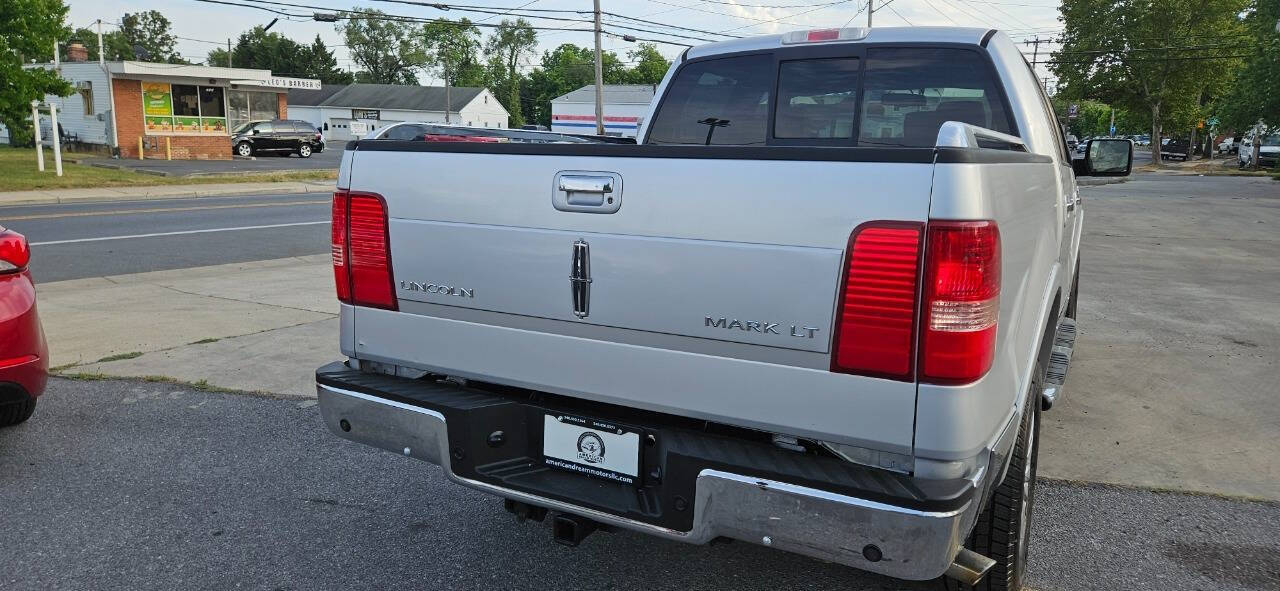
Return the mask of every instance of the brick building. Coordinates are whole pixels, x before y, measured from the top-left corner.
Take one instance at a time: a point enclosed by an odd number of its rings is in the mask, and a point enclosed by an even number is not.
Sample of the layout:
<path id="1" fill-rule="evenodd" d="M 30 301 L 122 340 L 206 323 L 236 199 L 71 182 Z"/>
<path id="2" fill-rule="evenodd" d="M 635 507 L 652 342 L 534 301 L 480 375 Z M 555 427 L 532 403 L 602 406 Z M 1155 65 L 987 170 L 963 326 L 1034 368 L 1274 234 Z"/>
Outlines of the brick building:
<path id="1" fill-rule="evenodd" d="M 126 158 L 138 158 L 140 147 L 145 158 L 204 159 L 231 159 L 230 130 L 250 120 L 287 118 L 289 88 L 320 89 L 319 80 L 276 77 L 268 70 L 125 61 L 100 63 L 84 61 L 87 54 L 74 44 L 67 51 L 67 61 L 57 64 L 35 64 L 27 67 L 56 68 L 76 91 L 68 97 L 46 96 L 46 102 L 57 104 L 63 136 L 78 140 L 85 148 L 116 152 Z M 49 121 L 45 114 L 42 121 L 43 137 L 50 137 Z M 0 140 L 6 140 L 7 132 L 0 127 Z"/>

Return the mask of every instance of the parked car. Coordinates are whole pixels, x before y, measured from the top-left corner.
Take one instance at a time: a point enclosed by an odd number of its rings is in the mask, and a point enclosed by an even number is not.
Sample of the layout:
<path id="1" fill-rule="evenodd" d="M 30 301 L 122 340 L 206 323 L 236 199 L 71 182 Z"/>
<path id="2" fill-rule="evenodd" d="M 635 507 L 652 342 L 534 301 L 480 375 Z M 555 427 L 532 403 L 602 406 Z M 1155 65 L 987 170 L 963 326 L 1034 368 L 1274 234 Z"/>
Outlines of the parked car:
<path id="1" fill-rule="evenodd" d="M 45 389 L 48 371 L 48 352 L 44 334 L 37 312 L 35 287 L 29 271 L 30 251 L 26 238 L 18 233 L 0 226 L 0 427 L 12 426 L 26 421 L 33 413 L 38 399 Z"/>
<path id="2" fill-rule="evenodd" d="M 1235 140 L 1231 137 L 1226 137 L 1217 146 L 1217 151 L 1219 154 L 1226 153 L 1232 153 L 1236 149 Z"/>
<path id="3" fill-rule="evenodd" d="M 239 156 L 246 157 L 261 153 L 296 154 L 306 159 L 314 153 L 323 151 L 325 144 L 322 133 L 307 121 L 295 120 L 248 121 L 232 131 L 231 138 L 234 153 Z"/>
<path id="4" fill-rule="evenodd" d="M 1162 143 L 1160 151 L 1162 158 L 1171 159 L 1176 159 L 1182 161 L 1187 161 L 1190 145 L 1189 140 L 1185 139 L 1167 138 Z"/>
<path id="5" fill-rule="evenodd" d="M 728 537 L 905 579 L 929 580 L 945 574 L 985 589 L 1018 589 L 1025 580 L 1042 411 L 1060 400 L 1075 337 L 1083 206 L 1072 174 L 1126 175 L 1132 166 L 1132 144 L 1124 139 L 1091 139 L 1084 158 L 1072 162 L 1048 100 L 1015 42 L 1003 33 L 965 28 L 845 28 L 739 39 L 691 48 L 677 58 L 641 128 L 638 145 L 359 141 L 348 145 L 333 202 L 332 250 L 344 359 L 316 370 L 322 420 L 337 436 L 440 465 L 449 480 L 500 497 L 519 520 L 551 518 L 553 540 L 573 547 L 597 529 L 623 528 L 697 545 Z M 423 170 L 450 171 L 421 183 Z"/>
<path id="6" fill-rule="evenodd" d="M 370 135 L 365 139 L 377 139 L 431 141 L 512 142 L 519 143 L 585 143 L 589 140 L 563 133 L 504 128 L 482 128 L 429 123 L 403 122 L 387 126 Z"/>
<path id="7" fill-rule="evenodd" d="M 1280 132 L 1263 135 L 1258 151 L 1258 166 L 1265 168 L 1272 168 L 1277 166 L 1277 162 L 1280 158 Z M 1238 162 L 1241 169 L 1252 167 L 1254 144 L 1258 141 L 1256 136 L 1247 136 L 1242 141 L 1238 151 Z"/>
<path id="8" fill-rule="evenodd" d="M 1066 142 L 1068 149 L 1075 150 L 1080 143 L 1079 139 L 1075 136 L 1070 134 L 1066 136 Z"/>

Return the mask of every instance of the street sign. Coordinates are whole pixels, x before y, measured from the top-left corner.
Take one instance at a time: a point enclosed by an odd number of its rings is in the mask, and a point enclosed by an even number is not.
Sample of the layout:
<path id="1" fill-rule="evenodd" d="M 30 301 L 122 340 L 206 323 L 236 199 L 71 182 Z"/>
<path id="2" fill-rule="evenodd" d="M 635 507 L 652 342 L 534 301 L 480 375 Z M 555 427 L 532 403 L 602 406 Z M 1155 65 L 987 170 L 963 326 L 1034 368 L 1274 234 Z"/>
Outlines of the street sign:
<path id="1" fill-rule="evenodd" d="M 1068 118 L 1073 119 L 1078 117 L 1079 111 L 1079 104 L 1071 103 L 1068 108 Z"/>
<path id="2" fill-rule="evenodd" d="M 352 135 L 358 139 L 362 138 L 367 132 L 367 126 L 365 122 L 352 120 L 349 124 L 349 128 Z"/>

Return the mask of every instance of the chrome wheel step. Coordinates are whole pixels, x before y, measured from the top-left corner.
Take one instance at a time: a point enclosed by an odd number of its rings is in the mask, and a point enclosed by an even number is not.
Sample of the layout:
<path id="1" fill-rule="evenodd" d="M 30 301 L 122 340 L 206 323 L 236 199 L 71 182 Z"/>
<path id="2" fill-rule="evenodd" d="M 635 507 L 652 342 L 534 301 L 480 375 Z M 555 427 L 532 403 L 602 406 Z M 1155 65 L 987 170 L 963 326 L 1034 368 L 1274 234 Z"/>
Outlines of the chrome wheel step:
<path id="1" fill-rule="evenodd" d="M 1054 340 L 1046 372 L 1042 394 L 1042 408 L 1046 410 L 1051 408 L 1062 396 L 1063 388 L 1069 368 L 1077 335 L 1076 320 L 1063 317 L 1054 335 Z"/>

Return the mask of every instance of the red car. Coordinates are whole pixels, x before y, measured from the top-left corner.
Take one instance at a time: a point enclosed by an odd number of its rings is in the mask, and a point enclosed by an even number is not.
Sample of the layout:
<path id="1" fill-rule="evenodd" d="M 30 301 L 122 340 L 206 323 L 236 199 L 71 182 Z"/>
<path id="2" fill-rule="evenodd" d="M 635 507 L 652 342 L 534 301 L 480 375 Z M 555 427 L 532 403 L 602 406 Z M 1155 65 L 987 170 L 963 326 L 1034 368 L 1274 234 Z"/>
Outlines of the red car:
<path id="1" fill-rule="evenodd" d="M 41 324 L 37 315 L 35 287 L 29 272 L 30 248 L 24 236 L 0 226 L 0 427 L 16 425 L 28 419 L 34 411 L 37 399 L 45 389 L 48 373 L 48 350 Z"/>

